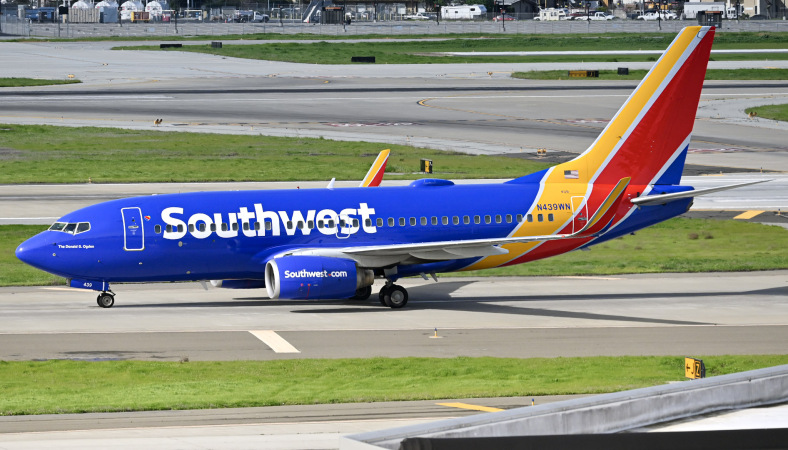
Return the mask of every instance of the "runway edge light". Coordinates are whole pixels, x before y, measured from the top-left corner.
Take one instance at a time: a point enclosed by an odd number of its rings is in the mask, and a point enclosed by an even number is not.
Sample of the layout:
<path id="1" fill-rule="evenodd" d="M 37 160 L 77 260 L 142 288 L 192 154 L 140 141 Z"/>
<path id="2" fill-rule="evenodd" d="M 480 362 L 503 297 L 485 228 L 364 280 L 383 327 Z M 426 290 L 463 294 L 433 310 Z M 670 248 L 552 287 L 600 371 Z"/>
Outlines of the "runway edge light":
<path id="1" fill-rule="evenodd" d="M 685 357 L 685 363 L 684 361 L 685 371 L 685 377 L 691 379 L 705 378 L 705 365 L 702 360 L 693 358 Z"/>

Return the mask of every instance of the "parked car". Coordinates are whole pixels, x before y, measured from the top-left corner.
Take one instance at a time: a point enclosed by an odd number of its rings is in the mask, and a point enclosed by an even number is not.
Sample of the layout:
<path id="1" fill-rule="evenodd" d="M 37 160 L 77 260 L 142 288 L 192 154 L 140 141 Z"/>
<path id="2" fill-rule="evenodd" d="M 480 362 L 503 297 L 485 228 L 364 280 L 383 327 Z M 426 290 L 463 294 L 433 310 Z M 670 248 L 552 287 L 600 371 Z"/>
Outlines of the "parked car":
<path id="1" fill-rule="evenodd" d="M 567 15 L 566 20 L 585 20 L 586 16 L 586 14 L 578 13 L 572 13 Z"/>
<path id="2" fill-rule="evenodd" d="M 494 17 L 493 19 L 495 22 L 502 21 L 514 21 L 518 20 L 514 17 L 507 14 L 503 14 L 505 15 L 499 15 Z"/>
<path id="3" fill-rule="evenodd" d="M 766 16 L 759 14 L 755 14 L 757 15 L 750 16 L 749 20 L 768 20 Z"/>
<path id="4" fill-rule="evenodd" d="M 403 15 L 403 20 L 431 20 L 431 17 L 421 12 L 417 12 L 419 13 L 413 14 Z"/>

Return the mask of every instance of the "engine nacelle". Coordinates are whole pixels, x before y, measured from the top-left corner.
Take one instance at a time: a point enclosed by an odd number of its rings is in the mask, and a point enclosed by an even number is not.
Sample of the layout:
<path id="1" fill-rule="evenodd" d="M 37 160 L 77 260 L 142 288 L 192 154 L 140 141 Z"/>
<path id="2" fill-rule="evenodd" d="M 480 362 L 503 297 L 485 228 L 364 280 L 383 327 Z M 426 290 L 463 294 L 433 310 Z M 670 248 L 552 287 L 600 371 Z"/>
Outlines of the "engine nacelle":
<path id="1" fill-rule="evenodd" d="M 233 289 L 260 289 L 265 288 L 265 284 L 264 280 L 246 279 L 242 279 L 238 280 L 210 280 L 211 285 L 218 288 Z"/>
<path id="2" fill-rule="evenodd" d="M 297 299 L 337 299 L 353 297 L 357 289 L 372 285 L 374 281 L 374 273 L 370 270 L 358 270 L 354 261 L 348 259 L 314 256 L 287 256 L 271 260 L 266 264 L 265 273 L 265 285 L 270 298 Z"/>

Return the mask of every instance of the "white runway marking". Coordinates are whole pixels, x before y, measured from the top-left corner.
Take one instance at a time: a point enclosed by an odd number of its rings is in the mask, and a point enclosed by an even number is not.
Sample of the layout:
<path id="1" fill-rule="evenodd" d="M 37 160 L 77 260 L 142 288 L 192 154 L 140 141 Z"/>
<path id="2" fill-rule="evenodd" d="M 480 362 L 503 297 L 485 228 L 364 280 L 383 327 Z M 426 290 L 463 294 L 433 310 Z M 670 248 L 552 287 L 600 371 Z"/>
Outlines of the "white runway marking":
<path id="1" fill-rule="evenodd" d="M 264 343 L 277 353 L 300 353 L 300 351 L 298 350 L 274 331 L 272 330 L 258 330 L 254 331 L 248 331 L 253 335 Z"/>

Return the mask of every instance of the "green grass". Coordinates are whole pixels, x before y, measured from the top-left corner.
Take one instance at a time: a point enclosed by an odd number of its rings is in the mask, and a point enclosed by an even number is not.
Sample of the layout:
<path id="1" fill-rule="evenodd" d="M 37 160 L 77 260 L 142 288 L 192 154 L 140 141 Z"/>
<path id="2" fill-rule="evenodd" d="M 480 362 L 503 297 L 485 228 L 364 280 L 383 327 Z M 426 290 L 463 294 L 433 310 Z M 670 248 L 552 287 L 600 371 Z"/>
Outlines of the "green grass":
<path id="1" fill-rule="evenodd" d="M 391 147 L 392 152 L 387 165 L 386 179 L 412 179 L 426 177 L 418 173 L 420 158 L 433 159 L 435 178 L 513 178 L 547 168 L 548 164 L 518 158 L 471 155 L 410 147 L 362 142 L 344 142 L 321 139 L 128 130 L 105 128 L 79 128 L 43 126 L 1 125 L 0 130 L 0 184 L 47 183 L 81 183 L 90 180 L 94 183 L 137 182 L 264 181 L 291 181 L 330 180 L 333 176 L 340 180 L 362 180 L 380 150 Z"/>
<path id="2" fill-rule="evenodd" d="M 788 230 L 781 227 L 727 220 L 677 218 L 640 231 L 634 236 L 627 236 L 594 246 L 590 251 L 577 251 L 536 262 L 488 270 L 450 273 L 446 276 L 535 276 L 602 275 L 633 273 L 753 271 L 762 270 L 788 269 Z M 14 250 L 21 242 L 46 228 L 41 226 L 0 226 L 0 286 L 63 284 L 63 279 L 48 275 L 15 259 Z"/>
<path id="3" fill-rule="evenodd" d="M 754 112 L 759 116 L 768 119 L 784 121 L 788 121 L 788 104 L 780 104 L 778 105 L 770 105 L 748 108 L 745 110 L 748 114 Z M 783 79 L 788 79 L 787 77 Z"/>
<path id="4" fill-rule="evenodd" d="M 268 406 L 273 405 L 419 400 L 458 398 L 604 393 L 663 384 L 684 379 L 683 356 L 668 357 L 612 357 L 535 359 L 490 358 L 386 358 L 326 360 L 302 359 L 266 361 L 196 362 L 183 363 L 128 361 L 114 362 L 59 361 L 31 362 L 0 362 L 0 415 L 7 415 Z M 702 356 L 709 377 L 788 363 L 788 355 L 765 355 L 761 356 Z"/>
<path id="5" fill-rule="evenodd" d="M 599 70 L 599 78 L 577 78 L 568 76 L 568 71 L 562 70 L 555 70 L 551 71 L 513 72 L 512 78 L 529 79 L 552 80 L 641 80 L 646 74 L 648 70 L 629 70 L 629 75 L 618 75 L 616 70 Z M 706 73 L 705 80 L 783 80 L 788 79 L 788 69 L 709 69 Z"/>
<path id="6" fill-rule="evenodd" d="M 589 251 L 577 251 L 530 263 L 480 271 L 458 272 L 451 275 L 494 276 L 603 275 L 633 273 L 664 273 L 744 271 L 784 269 L 788 268 L 788 230 L 781 227 L 730 220 L 676 218 L 639 231 L 634 236 L 629 235 L 591 247 Z"/>
<path id="7" fill-rule="evenodd" d="M 28 225 L 1 225 L 0 230 L 0 286 L 12 286 L 29 285 L 36 286 L 65 284 L 65 280 L 27 265 L 18 260 L 15 255 L 15 250 L 23 241 L 48 228 L 48 226 Z"/>
<path id="8" fill-rule="evenodd" d="M 208 45 L 187 45 L 180 49 L 167 49 L 163 51 L 190 51 L 232 57 L 318 64 L 350 64 L 350 56 L 375 56 L 378 64 L 523 62 L 598 61 L 626 62 L 631 61 L 656 61 L 657 55 L 621 55 L 597 57 L 579 56 L 538 56 L 534 57 L 504 56 L 434 56 L 434 52 L 471 51 L 586 50 L 664 50 L 676 35 L 669 33 L 659 34 L 611 33 L 607 34 L 550 35 L 482 36 L 475 38 L 450 38 L 442 41 L 426 40 L 375 42 L 336 43 L 323 39 L 313 43 L 272 43 L 256 45 L 234 45 L 225 43 L 221 49 L 215 49 Z M 760 49 L 785 48 L 788 44 L 788 32 L 773 33 L 720 33 L 715 38 L 714 49 Z M 743 54 L 739 55 L 715 55 L 714 60 L 733 59 L 786 59 L 788 55 Z M 138 46 L 134 47 L 118 47 L 118 49 L 161 50 L 156 46 Z"/>
<path id="9" fill-rule="evenodd" d="M 5 87 L 18 87 L 33 86 L 56 85 L 80 83 L 82 82 L 80 80 L 72 79 L 61 80 L 45 79 L 18 78 L 12 77 L 10 78 L 0 78 L 0 88 Z"/>

